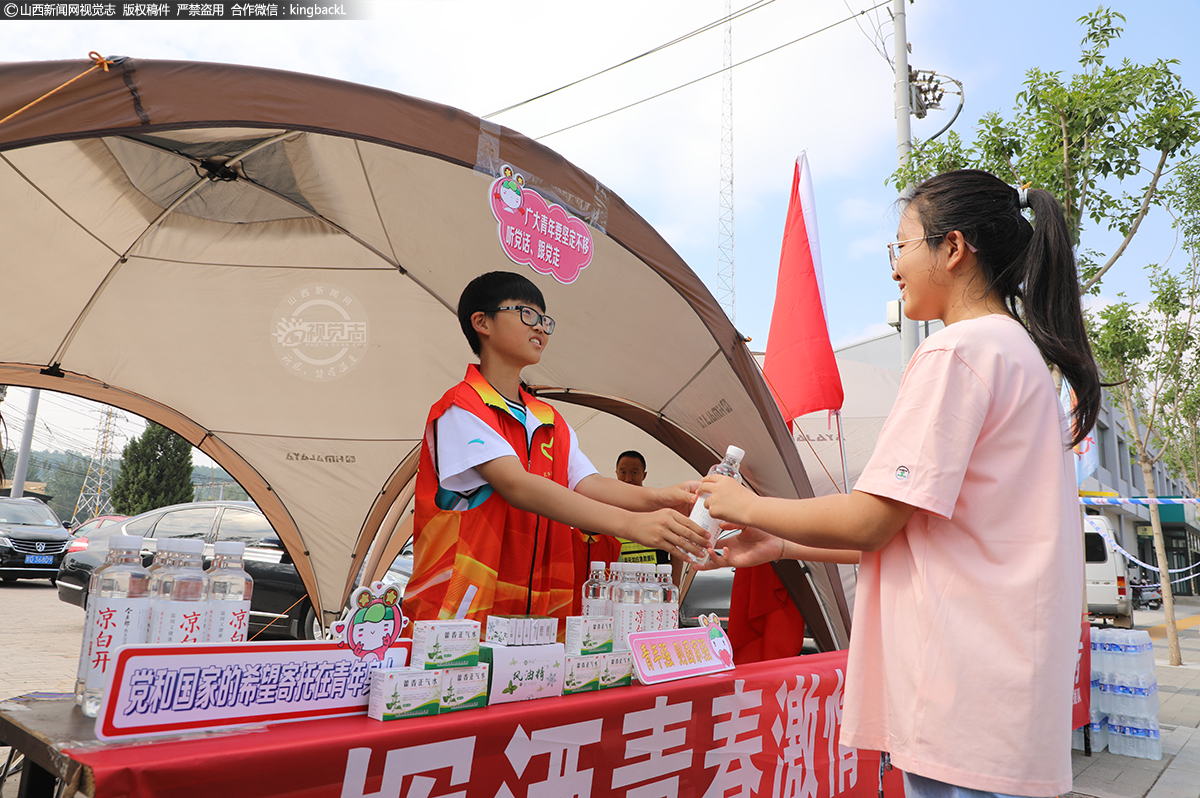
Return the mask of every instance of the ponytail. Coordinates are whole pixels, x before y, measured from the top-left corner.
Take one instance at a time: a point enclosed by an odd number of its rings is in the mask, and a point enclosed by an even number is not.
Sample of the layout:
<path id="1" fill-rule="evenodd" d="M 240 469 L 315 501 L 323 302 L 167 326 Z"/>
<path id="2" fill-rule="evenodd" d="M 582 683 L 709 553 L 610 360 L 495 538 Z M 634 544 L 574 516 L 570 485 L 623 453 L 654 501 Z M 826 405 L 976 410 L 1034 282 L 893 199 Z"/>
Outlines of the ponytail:
<path id="1" fill-rule="evenodd" d="M 1077 403 L 1073 411 L 1073 446 L 1084 439 L 1096 423 L 1101 403 L 1101 383 L 1084 324 L 1076 263 L 1069 229 L 1061 206 L 1052 194 L 1042 189 L 1018 190 L 982 170 L 960 170 L 936 175 L 915 188 L 912 198 L 925 231 L 935 239 L 957 230 L 974 249 L 985 286 L 984 294 L 998 293 L 1012 316 L 1022 322 L 1044 359 L 1058 368 L 1074 389 Z M 1033 212 L 1035 225 L 1031 225 L 1021 212 L 1026 203 Z"/>

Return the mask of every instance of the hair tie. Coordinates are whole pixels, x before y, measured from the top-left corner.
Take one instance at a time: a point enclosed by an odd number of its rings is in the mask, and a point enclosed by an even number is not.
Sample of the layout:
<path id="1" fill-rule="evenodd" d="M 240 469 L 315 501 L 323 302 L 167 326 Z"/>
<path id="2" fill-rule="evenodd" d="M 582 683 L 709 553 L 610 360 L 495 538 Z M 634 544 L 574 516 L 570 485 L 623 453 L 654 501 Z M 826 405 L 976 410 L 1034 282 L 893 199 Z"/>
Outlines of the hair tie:
<path id="1" fill-rule="evenodd" d="M 1017 188 L 1018 198 L 1018 203 L 1020 208 L 1029 208 L 1028 195 L 1028 190 L 1031 184 L 1027 183 L 1024 185 Z"/>

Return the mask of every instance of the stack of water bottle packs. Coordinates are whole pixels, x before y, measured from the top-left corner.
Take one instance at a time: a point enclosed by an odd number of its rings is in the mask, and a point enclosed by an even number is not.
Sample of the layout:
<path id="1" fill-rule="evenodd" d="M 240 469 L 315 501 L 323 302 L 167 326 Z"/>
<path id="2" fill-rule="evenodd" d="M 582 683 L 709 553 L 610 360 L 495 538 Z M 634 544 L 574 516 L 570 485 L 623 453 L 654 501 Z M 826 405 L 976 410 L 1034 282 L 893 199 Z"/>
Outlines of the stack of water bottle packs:
<path id="1" fill-rule="evenodd" d="M 203 568 L 204 540 L 169 538 L 161 540 L 150 568 L 142 567 L 142 537 L 115 535 L 109 538 L 107 560 L 92 574 L 74 697 L 88 717 L 95 717 L 101 704 L 106 676 L 115 659 L 116 652 L 122 645 L 148 642 L 165 645 L 213 642 L 245 642 L 254 580 L 243 569 L 244 542 L 220 541 L 215 544 L 213 563 L 206 572 Z"/>
<path id="2" fill-rule="evenodd" d="M 1115 754 L 1160 761 L 1162 754 L 1158 717 L 1159 699 L 1152 644 L 1147 631 L 1107 628 L 1091 628 L 1091 701 L 1090 724 L 1091 748 L 1095 753 L 1107 749 Z M 1082 728 L 1075 731 L 1074 748 L 1083 749 Z"/>

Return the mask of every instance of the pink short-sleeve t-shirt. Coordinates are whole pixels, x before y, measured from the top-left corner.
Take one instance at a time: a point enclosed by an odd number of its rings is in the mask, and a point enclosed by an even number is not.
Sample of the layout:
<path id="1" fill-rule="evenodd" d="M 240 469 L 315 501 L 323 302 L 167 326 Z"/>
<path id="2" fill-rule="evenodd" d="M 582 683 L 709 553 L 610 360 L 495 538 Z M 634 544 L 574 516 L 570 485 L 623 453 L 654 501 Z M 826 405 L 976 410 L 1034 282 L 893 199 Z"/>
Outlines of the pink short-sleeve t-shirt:
<path id="1" fill-rule="evenodd" d="M 1045 797 L 1071 789 L 1070 745 L 1073 680 L 1080 629 L 1083 581 L 1081 517 L 1066 428 L 1050 372 L 1022 325 L 1005 315 L 960 321 L 929 337 L 913 356 L 874 453 L 854 489 L 914 505 L 917 509 L 903 530 L 878 552 L 862 554 L 849 653 L 841 744 L 890 752 L 894 765 L 911 773 L 973 789 Z"/>

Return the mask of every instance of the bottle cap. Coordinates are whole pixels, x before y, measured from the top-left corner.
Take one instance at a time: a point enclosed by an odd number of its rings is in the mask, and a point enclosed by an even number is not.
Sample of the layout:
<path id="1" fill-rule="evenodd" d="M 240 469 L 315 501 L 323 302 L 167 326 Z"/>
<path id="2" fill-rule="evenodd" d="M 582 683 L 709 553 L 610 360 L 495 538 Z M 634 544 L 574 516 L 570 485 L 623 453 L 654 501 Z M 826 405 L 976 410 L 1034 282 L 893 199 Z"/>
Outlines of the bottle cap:
<path id="1" fill-rule="evenodd" d="M 739 462 L 744 458 L 745 451 L 738 447 L 731 445 L 727 448 L 726 457 L 731 458 Z"/>
<path id="2" fill-rule="evenodd" d="M 175 551 L 185 554 L 196 554 L 203 553 L 204 549 L 204 540 L 196 538 L 177 538 L 175 544 Z"/>
<path id="3" fill-rule="evenodd" d="M 162 552 L 178 552 L 179 550 L 176 544 L 179 540 L 175 538 L 164 538 L 164 539 L 156 541 L 157 551 Z"/>
<path id="4" fill-rule="evenodd" d="M 656 566 L 657 574 L 670 574 L 672 569 L 670 564 L 661 564 Z"/>
<path id="5" fill-rule="evenodd" d="M 141 551 L 143 539 L 141 536 L 125 535 L 113 535 L 109 537 L 108 544 L 109 549 L 113 549 L 127 551 Z"/>
<path id="6" fill-rule="evenodd" d="M 590 570 L 602 570 L 604 567 L 604 563 L 601 561 L 590 561 Z"/>
<path id="7" fill-rule="evenodd" d="M 233 541 L 225 540 L 216 542 L 214 546 L 214 554 L 220 556 L 240 556 L 244 555 L 245 545 L 244 541 Z"/>

